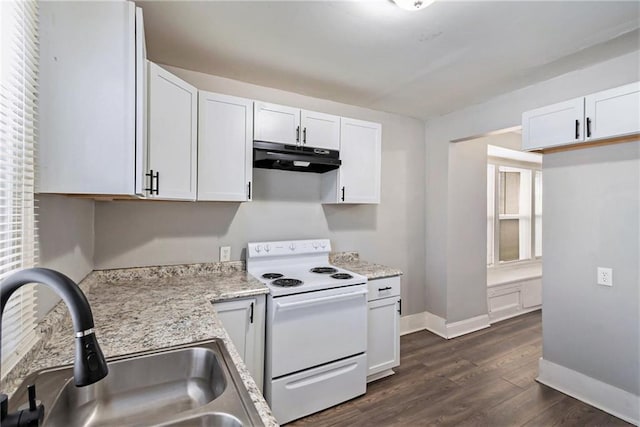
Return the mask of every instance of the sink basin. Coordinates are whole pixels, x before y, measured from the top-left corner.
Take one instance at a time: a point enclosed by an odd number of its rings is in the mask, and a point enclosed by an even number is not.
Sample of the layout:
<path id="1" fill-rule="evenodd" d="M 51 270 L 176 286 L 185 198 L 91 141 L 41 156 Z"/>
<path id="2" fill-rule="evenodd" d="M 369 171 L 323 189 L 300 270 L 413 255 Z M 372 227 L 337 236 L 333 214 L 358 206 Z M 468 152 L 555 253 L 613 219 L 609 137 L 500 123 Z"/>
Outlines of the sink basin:
<path id="1" fill-rule="evenodd" d="M 76 387 L 73 382 L 73 369 L 71 365 L 40 371 L 28 376 L 12 398 L 10 405 L 26 403 L 26 386 L 35 383 L 39 399 L 43 402 L 45 409 L 44 426 L 57 427 L 146 426 L 158 425 L 175 427 L 198 426 L 212 426 L 233 427 L 263 425 L 255 408 L 223 343 L 219 340 L 210 340 L 188 345 L 108 359 L 109 373 L 103 380 L 85 387 Z"/>
<path id="2" fill-rule="evenodd" d="M 230 427 L 241 427 L 242 423 L 236 418 L 228 414 L 210 414 L 199 417 L 196 417 L 168 424 L 162 424 L 161 427 L 207 427 L 211 426 Z"/>

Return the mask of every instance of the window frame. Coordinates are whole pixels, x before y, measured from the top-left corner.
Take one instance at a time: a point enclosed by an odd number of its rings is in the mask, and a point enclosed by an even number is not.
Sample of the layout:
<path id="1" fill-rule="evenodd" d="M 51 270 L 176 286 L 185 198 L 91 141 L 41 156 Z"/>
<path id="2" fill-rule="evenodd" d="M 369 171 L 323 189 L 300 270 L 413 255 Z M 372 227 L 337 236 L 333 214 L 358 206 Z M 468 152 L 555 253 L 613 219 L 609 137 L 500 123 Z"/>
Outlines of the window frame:
<path id="1" fill-rule="evenodd" d="M 492 253 L 487 255 L 487 268 L 492 269 L 508 268 L 511 267 L 541 262 L 542 256 L 542 250 L 540 256 L 536 256 L 536 181 L 535 177 L 538 172 L 543 179 L 541 164 L 515 160 L 502 157 L 487 156 L 487 172 L 488 176 L 487 183 L 488 188 L 487 193 L 487 201 L 488 205 L 487 214 L 487 224 L 489 224 L 489 216 L 493 217 Z M 528 217 L 530 224 L 529 238 L 530 244 L 528 258 L 509 261 L 500 261 L 499 256 L 500 244 L 499 240 L 500 236 L 500 219 L 521 219 L 522 214 L 499 214 L 500 192 L 500 167 L 516 170 L 523 170 L 530 171 L 531 175 L 530 184 L 530 212 Z M 490 206 L 489 201 L 489 184 L 492 183 L 493 187 L 492 200 L 493 198 L 492 216 L 489 210 Z M 493 178 L 489 179 L 490 171 L 493 167 Z M 487 236 L 489 239 L 489 231 L 487 228 Z M 488 241 L 487 250 L 490 247 Z M 542 217 L 542 213 L 538 216 Z"/>

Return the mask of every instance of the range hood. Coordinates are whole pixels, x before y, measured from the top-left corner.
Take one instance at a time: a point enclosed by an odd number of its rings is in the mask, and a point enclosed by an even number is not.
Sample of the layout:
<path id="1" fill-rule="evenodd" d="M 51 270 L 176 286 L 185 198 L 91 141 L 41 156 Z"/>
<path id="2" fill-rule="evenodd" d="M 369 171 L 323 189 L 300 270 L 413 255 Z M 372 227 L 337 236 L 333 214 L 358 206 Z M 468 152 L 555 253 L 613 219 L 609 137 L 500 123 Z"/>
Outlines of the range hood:
<path id="1" fill-rule="evenodd" d="M 258 168 L 275 169 L 306 172 L 322 173 L 339 168 L 341 161 L 339 158 L 339 151 L 317 148 L 276 143 L 260 141 L 254 141 L 254 148 L 253 153 L 254 163 L 254 167 Z"/>

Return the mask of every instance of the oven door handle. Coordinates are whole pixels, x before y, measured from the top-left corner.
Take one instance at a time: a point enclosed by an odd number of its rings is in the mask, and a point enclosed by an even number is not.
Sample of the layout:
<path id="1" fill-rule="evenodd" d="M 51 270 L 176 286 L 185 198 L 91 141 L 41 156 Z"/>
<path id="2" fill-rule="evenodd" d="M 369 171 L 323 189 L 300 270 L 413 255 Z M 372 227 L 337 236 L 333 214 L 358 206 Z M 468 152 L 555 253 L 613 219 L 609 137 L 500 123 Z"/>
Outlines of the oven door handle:
<path id="1" fill-rule="evenodd" d="M 305 307 L 337 301 L 341 300 L 345 300 L 364 295 L 365 295 L 369 292 L 365 289 L 360 291 L 317 298 L 313 299 L 310 299 L 288 303 L 276 302 L 276 310 L 280 310 L 283 311 L 292 309 Z"/>

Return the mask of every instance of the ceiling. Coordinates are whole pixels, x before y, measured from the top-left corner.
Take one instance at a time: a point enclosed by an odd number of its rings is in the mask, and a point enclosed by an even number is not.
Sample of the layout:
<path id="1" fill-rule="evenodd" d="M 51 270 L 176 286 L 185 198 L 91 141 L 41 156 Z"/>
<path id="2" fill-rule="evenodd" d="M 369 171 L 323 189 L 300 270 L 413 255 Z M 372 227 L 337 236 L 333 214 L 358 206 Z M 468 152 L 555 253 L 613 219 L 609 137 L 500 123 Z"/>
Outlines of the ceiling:
<path id="1" fill-rule="evenodd" d="M 152 61 L 316 97 L 421 118 L 444 114 L 518 88 L 636 50 L 640 48 L 640 2 L 584 1 L 497 2 L 479 1 L 470 2 L 442 0 L 418 12 L 403 11 L 388 0 L 362 1 L 156 1 L 136 1 L 144 10 L 148 55 Z"/>

